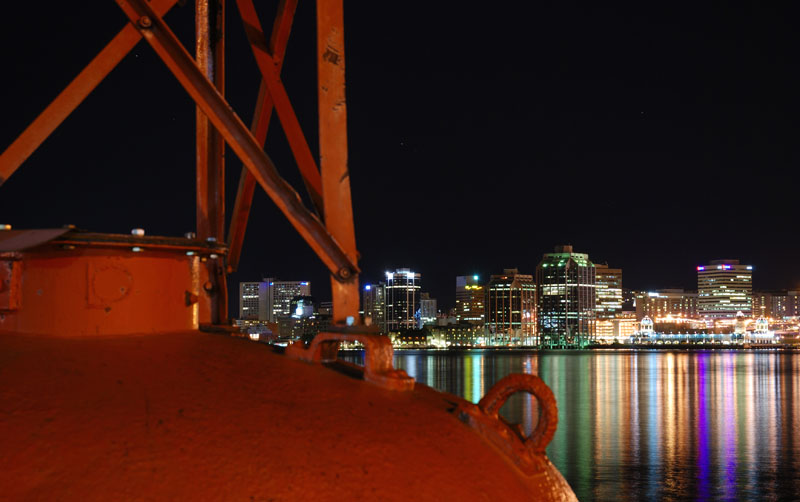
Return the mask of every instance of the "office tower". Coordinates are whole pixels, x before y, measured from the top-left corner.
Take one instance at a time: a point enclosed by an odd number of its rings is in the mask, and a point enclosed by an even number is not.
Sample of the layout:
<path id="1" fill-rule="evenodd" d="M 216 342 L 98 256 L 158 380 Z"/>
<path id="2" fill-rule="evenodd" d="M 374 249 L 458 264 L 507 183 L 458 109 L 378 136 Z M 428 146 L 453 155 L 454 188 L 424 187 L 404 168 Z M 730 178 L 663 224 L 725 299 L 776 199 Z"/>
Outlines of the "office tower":
<path id="1" fill-rule="evenodd" d="M 402 267 L 394 272 L 386 272 L 385 300 L 386 304 L 386 332 L 396 332 L 404 330 L 415 329 L 417 324 L 415 314 L 419 307 L 419 294 L 421 275 Z"/>
<path id="2" fill-rule="evenodd" d="M 365 284 L 362 294 L 362 301 L 363 313 L 365 321 L 369 316 L 371 325 L 378 326 L 381 332 L 386 332 L 386 318 L 385 285 L 382 281 L 376 284 Z"/>
<path id="3" fill-rule="evenodd" d="M 518 269 L 505 269 L 503 274 L 492 275 L 486 288 L 485 322 L 489 337 L 489 345 L 536 345 L 536 314 L 535 309 L 536 287 L 532 276 L 519 273 Z"/>
<path id="4" fill-rule="evenodd" d="M 420 293 L 420 318 L 418 327 L 421 329 L 424 325 L 431 324 L 436 324 L 438 311 L 437 306 L 437 300 L 434 298 L 430 298 L 429 293 Z"/>
<path id="5" fill-rule="evenodd" d="M 483 326 L 485 321 L 485 311 L 484 307 L 485 295 L 485 287 L 480 283 L 478 274 L 469 276 L 456 276 L 456 300 L 455 315 L 458 322 L 467 322 L 476 326 Z"/>
<path id="6" fill-rule="evenodd" d="M 622 269 L 616 268 L 609 268 L 607 264 L 595 264 L 596 277 L 595 282 L 596 299 L 595 302 L 597 315 L 597 319 L 611 319 L 617 316 L 622 310 L 623 299 L 622 292 Z"/>
<path id="7" fill-rule="evenodd" d="M 796 296 L 793 291 L 780 290 L 778 291 L 765 291 L 753 292 L 752 299 L 752 316 L 754 319 L 760 317 L 776 319 L 783 319 L 787 317 L 793 317 L 797 315 L 795 312 Z"/>
<path id="8" fill-rule="evenodd" d="M 595 336 L 595 306 L 596 302 L 595 283 L 595 268 L 587 254 L 573 252 L 572 246 L 555 246 L 555 252 L 545 254 L 537 267 L 537 299 L 538 335 L 541 345 L 563 347 L 582 347 L 593 341 Z"/>
<path id="9" fill-rule="evenodd" d="M 698 314 L 703 317 L 714 318 L 734 318 L 738 312 L 742 312 L 745 316 L 750 316 L 752 312 L 752 265 L 741 265 L 739 260 L 732 260 L 714 260 L 708 265 L 697 266 L 698 288 Z"/>
<path id="10" fill-rule="evenodd" d="M 248 320 L 253 320 L 268 321 L 269 317 L 268 286 L 268 282 L 239 282 L 239 319 Z"/>
<path id="11" fill-rule="evenodd" d="M 284 316 L 291 316 L 293 312 L 291 307 L 291 303 L 294 298 L 300 296 L 311 296 L 309 281 L 283 281 L 272 278 L 268 278 L 263 280 L 267 285 L 267 299 L 270 310 L 269 316 L 267 320 L 271 322 L 277 322 L 278 318 Z"/>
<path id="12" fill-rule="evenodd" d="M 654 291 L 636 291 L 636 319 L 641 321 L 645 316 L 657 322 L 662 322 L 668 317 L 675 319 L 695 319 L 698 315 L 697 311 L 698 293 L 681 289 L 663 289 Z"/>

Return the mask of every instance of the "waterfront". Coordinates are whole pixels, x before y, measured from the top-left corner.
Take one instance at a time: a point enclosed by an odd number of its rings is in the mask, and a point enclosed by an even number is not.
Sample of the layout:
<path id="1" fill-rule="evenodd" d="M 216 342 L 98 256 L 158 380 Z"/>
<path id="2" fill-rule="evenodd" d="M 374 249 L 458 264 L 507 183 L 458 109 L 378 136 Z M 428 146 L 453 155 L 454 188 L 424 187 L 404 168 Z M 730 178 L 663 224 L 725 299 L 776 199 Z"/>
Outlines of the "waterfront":
<path id="1" fill-rule="evenodd" d="M 419 382 L 477 402 L 496 381 L 511 372 L 538 373 L 554 391 L 559 407 L 559 427 L 547 453 L 582 500 L 796 500 L 800 490 L 800 353 L 773 351 L 673 351 L 553 351 L 543 352 L 491 351 L 396 351 L 394 367 L 403 368 Z M 506 419 L 523 424 L 528 432 L 534 427 L 538 409 L 533 398 L 518 393 L 501 410 Z M 343 358 L 360 363 L 359 353 L 350 353 Z"/>

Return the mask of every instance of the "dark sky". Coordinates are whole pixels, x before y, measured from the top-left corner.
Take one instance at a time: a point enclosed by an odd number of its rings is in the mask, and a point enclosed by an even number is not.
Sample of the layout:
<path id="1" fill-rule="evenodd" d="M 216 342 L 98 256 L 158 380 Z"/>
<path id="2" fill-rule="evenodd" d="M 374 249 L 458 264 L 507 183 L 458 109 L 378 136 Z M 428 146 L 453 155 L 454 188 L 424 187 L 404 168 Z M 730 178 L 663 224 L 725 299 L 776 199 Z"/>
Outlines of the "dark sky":
<path id="1" fill-rule="evenodd" d="M 478 9 L 462 2 L 347 2 L 346 24 L 350 168 L 363 282 L 379 280 L 384 270 L 408 266 L 423 274 L 423 286 L 446 307 L 453 306 L 455 275 L 496 273 L 510 266 L 532 274 L 543 253 L 567 242 L 594 260 L 623 268 L 625 288 L 696 287 L 694 266 L 715 258 L 739 258 L 755 266 L 755 288 L 800 288 L 800 241 L 795 217 L 798 203 L 798 35 L 792 23 L 798 13 L 764 2 L 733 6 L 726 2 L 694 2 L 687 6 L 646 2 L 627 8 L 561 1 L 529 3 L 529 10 L 485 2 Z M 19 228 L 58 226 L 69 223 L 91 230 L 124 233 L 141 226 L 150 234 L 179 235 L 194 228 L 194 104 L 143 41 L 5 185 L 0 188 L 0 219 Z M 112 37 L 126 20 L 113 1 L 101 2 L 28 2 L 3 13 L 0 148 L 4 148 Z M 230 283 L 267 276 L 311 280 L 315 297 L 330 298 L 326 270 L 259 188 L 251 217 L 240 271 Z M 300 1 L 282 77 L 313 150 L 317 151 L 314 2 Z M 228 21 L 228 99 L 249 125 L 259 77 L 234 4 L 230 1 Z M 266 148 L 288 181 L 303 189 L 284 138 L 274 120 Z M 186 44 L 193 40 L 193 1 L 165 18 Z M 232 207 L 241 164 L 228 152 L 228 205 Z M 276 2 L 259 2 L 264 26 L 270 28 Z"/>

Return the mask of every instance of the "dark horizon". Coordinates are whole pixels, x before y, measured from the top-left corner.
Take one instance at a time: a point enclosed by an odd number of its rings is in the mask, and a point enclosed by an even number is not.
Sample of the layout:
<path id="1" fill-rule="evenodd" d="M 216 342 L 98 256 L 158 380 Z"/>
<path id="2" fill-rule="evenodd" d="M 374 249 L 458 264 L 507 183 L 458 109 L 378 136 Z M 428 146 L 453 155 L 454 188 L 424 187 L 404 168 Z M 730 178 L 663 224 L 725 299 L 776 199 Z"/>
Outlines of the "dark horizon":
<path id="1" fill-rule="evenodd" d="M 362 283 L 379 281 L 384 271 L 406 266 L 422 274 L 422 289 L 438 299 L 443 310 L 453 306 L 455 276 L 478 274 L 483 278 L 511 267 L 532 275 L 539 260 L 556 245 L 570 243 L 593 260 L 623 270 L 623 286 L 629 289 L 696 288 L 696 266 L 726 256 L 754 266 L 754 289 L 800 289 L 800 240 L 793 230 L 798 157 L 796 33 L 789 24 L 796 14 L 794 5 L 704 6 L 640 5 L 625 9 L 557 3 L 517 10 L 456 8 L 448 5 L 349 5 L 345 6 L 349 161 Z M 141 43 L 0 189 L 0 221 L 23 229 L 71 224 L 94 231 L 125 233 L 139 226 L 149 234 L 178 235 L 194 230 L 194 104 L 145 43 Z M 4 149 L 127 21 L 115 3 L 49 5 L 45 16 L 37 4 L 11 6 L 1 40 L 7 77 L 0 82 L 4 119 L 0 125 L 0 149 Z M 258 188 L 239 270 L 230 280 L 233 307 L 238 282 L 273 277 L 311 281 L 315 298 L 330 299 L 328 271 Z M 315 72 L 314 3 L 300 1 L 282 76 L 313 152 L 317 151 Z M 227 97 L 245 124 L 250 122 L 259 79 L 234 3 L 229 3 Z M 274 120 L 265 148 L 288 181 L 301 192 L 302 184 L 280 128 Z M 177 6 L 164 18 L 188 47 L 193 37 L 193 8 Z M 227 151 L 227 211 L 232 207 L 242 163 Z M 277 1 L 259 5 L 263 25 L 270 28 Z"/>

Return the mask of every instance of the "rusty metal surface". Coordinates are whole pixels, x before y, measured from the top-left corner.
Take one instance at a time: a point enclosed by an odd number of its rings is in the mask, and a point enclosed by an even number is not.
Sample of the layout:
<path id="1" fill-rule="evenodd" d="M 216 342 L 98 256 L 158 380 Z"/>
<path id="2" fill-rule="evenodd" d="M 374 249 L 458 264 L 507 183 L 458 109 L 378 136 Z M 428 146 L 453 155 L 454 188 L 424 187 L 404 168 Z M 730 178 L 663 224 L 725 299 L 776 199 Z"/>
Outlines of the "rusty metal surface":
<path id="1" fill-rule="evenodd" d="M 137 246 L 147 249 L 165 250 L 174 249 L 206 256 L 212 254 L 223 255 L 227 252 L 225 245 L 220 243 L 201 240 L 194 238 L 146 235 L 139 236 L 130 234 L 117 234 L 90 232 L 78 230 L 70 230 L 51 241 L 53 245 L 66 245 L 104 247 L 117 247 L 126 248 Z"/>
<path id="2" fill-rule="evenodd" d="M 255 179 L 248 169 L 243 168 L 241 174 L 234 205 L 228 237 L 229 254 L 227 259 L 230 272 L 237 271 L 245 234 L 253 199 L 256 183 Z M 280 0 L 278 10 L 274 23 L 269 44 L 269 51 L 276 65 L 276 72 L 280 74 L 298 0 Z M 260 83 L 253 121 L 250 129 L 257 143 L 263 146 L 266 139 L 273 107 L 271 98 L 267 90 L 264 80 Z"/>
<path id="3" fill-rule="evenodd" d="M 323 189 L 324 209 L 326 228 L 342 248 L 350 260 L 357 263 L 358 257 L 356 246 L 347 155 L 347 130 L 345 88 L 345 52 L 343 10 L 343 0 L 322 0 L 317 2 L 317 53 L 320 165 Z M 359 319 L 359 297 L 358 276 L 352 276 L 349 281 L 332 280 L 334 322 L 343 323 L 349 318 Z"/>
<path id="4" fill-rule="evenodd" d="M 22 270 L 23 264 L 19 257 L 5 255 L 0 258 L 0 313 L 5 313 L 17 311 L 22 307 Z"/>
<path id="5" fill-rule="evenodd" d="M 529 374 L 512 374 L 503 378 L 492 387 L 477 405 L 464 402 L 453 411 L 462 421 L 474 429 L 511 462 L 529 482 L 533 493 L 537 495 L 537 500 L 549 500 L 566 501 L 577 500 L 567 482 L 546 455 L 545 449 L 554 436 L 558 422 L 558 412 L 555 398 L 549 387 L 537 376 Z M 518 392 L 525 392 L 534 395 L 539 402 L 540 414 L 536 427 L 529 437 L 525 437 L 521 427 L 517 424 L 510 424 L 498 415 L 500 409 L 509 397 Z"/>
<path id="6" fill-rule="evenodd" d="M 537 500 L 540 494 L 531 492 L 526 478 L 510 467 L 505 458 L 448 410 L 464 400 L 418 384 L 413 392 L 392 392 L 317 365 L 311 365 L 272 353 L 268 347 L 242 339 L 196 332 L 75 339 L 0 333 L 0 445 L 0 485 L 6 500 L 371 500 L 404 501 Z"/>
<path id="7" fill-rule="evenodd" d="M 0 156 L 0 186 L 4 183 L 21 165 L 118 64 L 133 48 L 142 37 L 132 25 L 126 25 L 111 41 L 45 109 L 12 143 Z M 159 15 L 164 15 L 178 0 L 153 0 L 152 6 Z"/>
<path id="8" fill-rule="evenodd" d="M 393 368 L 393 349 L 389 337 L 380 334 L 352 332 L 322 332 L 316 335 L 307 348 L 301 340 L 288 346 L 285 352 L 288 357 L 316 363 L 331 362 L 336 361 L 339 348 L 341 342 L 361 342 L 365 349 L 365 362 L 363 376 L 364 380 L 389 390 L 408 391 L 413 390 L 415 382 L 405 371 Z"/>
<path id="9" fill-rule="evenodd" d="M 206 240 L 212 237 L 215 241 L 223 242 L 225 238 L 225 189 L 224 138 L 210 123 L 202 109 L 197 105 L 196 110 L 196 205 L 197 237 Z M 209 81 L 213 83 L 220 95 L 225 96 L 225 74 L 224 57 L 225 35 L 224 27 L 225 17 L 225 0 L 195 0 L 195 21 L 196 33 L 195 40 L 196 62 L 199 69 Z M 212 304 L 212 323 L 219 324 L 227 321 L 227 267 L 218 265 L 215 261 L 206 263 L 213 287 L 209 290 Z"/>
<path id="10" fill-rule="evenodd" d="M 59 229 L 37 229 L 15 230 L 6 230 L 0 231 L 0 252 L 9 252 L 20 251 L 43 244 L 69 232 L 69 229 L 61 228 Z"/>
<path id="11" fill-rule="evenodd" d="M 201 73 L 190 56 L 171 31 L 145 0 L 117 0 L 118 4 L 173 74 L 221 133 L 234 151 L 298 232 L 319 256 L 336 278 L 346 281 L 358 273 L 357 261 L 342 249 L 337 241 L 322 225 L 318 218 L 305 207 L 295 190 L 279 176 L 273 163 L 249 131 L 210 82 Z"/>
<path id="12" fill-rule="evenodd" d="M 203 253 L 201 248 L 148 245 L 132 246 L 130 242 L 125 243 L 55 240 L 17 254 L 11 260 L 7 255 L 0 258 L 0 279 L 11 279 L 9 292 L 14 292 L 13 296 L 4 297 L 5 287 L 0 287 L 0 310 L 11 311 L 0 315 L 0 329 L 26 333 L 65 336 L 102 336 L 135 333 L 178 331 L 197 328 L 211 322 L 211 295 L 202 285 L 210 281 L 206 262 L 218 262 L 222 255 Z"/>
<path id="13" fill-rule="evenodd" d="M 197 236 L 201 239 L 212 237 L 221 242 L 224 241 L 225 209 L 224 195 L 225 191 L 224 139 L 210 123 L 202 109 L 196 106 L 196 166 L 197 188 Z M 195 48 L 197 65 L 205 77 L 213 83 L 220 95 L 225 96 L 225 74 L 224 57 L 225 35 L 224 30 L 225 4 L 224 0 L 195 0 L 195 11 L 196 43 Z"/>

